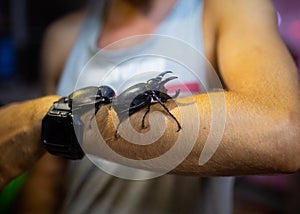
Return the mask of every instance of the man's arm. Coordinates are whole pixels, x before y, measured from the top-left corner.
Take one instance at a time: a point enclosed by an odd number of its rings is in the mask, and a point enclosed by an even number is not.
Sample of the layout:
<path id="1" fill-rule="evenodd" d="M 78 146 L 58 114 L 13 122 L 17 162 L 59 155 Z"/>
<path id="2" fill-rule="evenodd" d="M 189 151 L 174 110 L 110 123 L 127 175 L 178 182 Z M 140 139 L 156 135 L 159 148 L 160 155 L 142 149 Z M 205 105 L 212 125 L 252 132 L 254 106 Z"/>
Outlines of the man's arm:
<path id="1" fill-rule="evenodd" d="M 284 172 L 293 172 L 299 168 L 300 136 L 300 103 L 299 88 L 296 68 L 286 48 L 278 35 L 276 23 L 276 18 L 271 1 L 252 0 L 230 1 L 213 0 L 205 2 L 215 20 L 216 26 L 216 54 L 219 71 L 226 88 L 225 96 L 226 100 L 226 120 L 224 134 L 220 145 L 210 160 L 202 166 L 199 165 L 199 158 L 210 130 L 210 121 L 212 110 L 209 103 L 211 98 L 216 97 L 221 93 L 210 93 L 210 96 L 204 94 L 195 96 L 201 121 L 201 128 L 195 145 L 188 157 L 173 171 L 177 173 L 204 175 L 231 175 Z M 127 142 L 121 136 L 114 138 L 113 109 L 107 111 L 103 107 L 97 115 L 100 131 L 107 144 L 115 151 L 123 156 L 139 160 L 152 158 L 167 151 L 177 139 L 176 124 L 166 118 L 166 128 L 162 137 L 152 146 L 140 146 Z M 131 117 L 132 124 L 139 130 L 144 112 L 139 112 Z M 163 166 L 141 165 L 137 162 L 129 165 L 147 169 L 162 170 Z M 101 156 L 110 160 L 119 161 L 106 153 L 99 152 Z M 172 113 L 179 119 L 180 115 L 177 108 L 173 108 Z M 150 113 L 155 110 L 164 111 L 161 107 L 156 105 Z M 108 120 L 103 119 L 102 115 L 109 113 Z M 153 122 L 152 129 L 162 125 Z M 193 114 L 188 108 L 182 108 L 192 116 Z M 187 102 L 184 98 L 177 100 L 181 103 Z M 190 131 L 183 126 L 184 133 Z"/>
<path id="2" fill-rule="evenodd" d="M 9 181 L 22 173 L 32 167 L 32 166 L 41 156 L 45 151 L 40 141 L 40 137 L 41 121 L 43 117 L 49 109 L 53 102 L 60 98 L 57 96 L 47 96 L 39 99 L 13 104 L 0 108 L 0 116 L 1 120 L 0 129 L 0 187 L 1 190 Z"/>
<path id="3" fill-rule="evenodd" d="M 210 0 L 217 19 L 217 51 L 220 74 L 226 85 L 226 125 L 222 141 L 213 157 L 203 166 L 198 165 L 199 157 L 209 132 L 211 111 L 209 99 L 218 96 L 220 92 L 210 93 L 210 98 L 205 94 L 194 95 L 201 121 L 201 128 L 191 154 L 173 171 L 179 173 L 205 175 L 231 175 L 282 172 L 292 172 L 299 168 L 300 122 L 299 86 L 297 82 L 296 69 L 285 47 L 277 34 L 276 25 L 273 9 L 269 1 L 254 0 L 250 1 L 227 1 L 224 8 L 221 0 Z M 40 143 L 40 128 L 41 120 L 51 105 L 59 97 L 48 97 L 9 106 L 0 109 L 0 117 L 2 121 L 0 128 L 0 188 L 4 186 L 8 181 L 30 167 L 44 151 Z M 129 143 L 120 137 L 115 138 L 114 114 L 113 110 L 102 107 L 96 116 L 102 136 L 113 150 L 132 159 L 147 159 L 156 154 L 161 154 L 170 148 L 178 135 L 176 124 L 171 120 L 165 119 L 167 128 L 161 138 L 152 146 L 146 148 Z M 131 117 L 133 126 L 139 129 L 144 112 L 141 111 Z M 167 105 L 176 118 L 180 118 L 180 113 L 170 101 Z M 162 166 L 137 165 L 138 168 L 158 169 Z M 150 113 L 156 110 L 165 112 L 160 106 L 154 105 Z M 152 127 L 160 128 L 161 124 L 151 123 Z M 186 103 L 187 98 L 177 99 L 181 103 Z M 112 159 L 107 154 L 101 153 L 103 158 Z M 188 106 L 182 110 L 187 112 L 192 116 Z M 182 131 L 189 132 L 184 126 Z"/>

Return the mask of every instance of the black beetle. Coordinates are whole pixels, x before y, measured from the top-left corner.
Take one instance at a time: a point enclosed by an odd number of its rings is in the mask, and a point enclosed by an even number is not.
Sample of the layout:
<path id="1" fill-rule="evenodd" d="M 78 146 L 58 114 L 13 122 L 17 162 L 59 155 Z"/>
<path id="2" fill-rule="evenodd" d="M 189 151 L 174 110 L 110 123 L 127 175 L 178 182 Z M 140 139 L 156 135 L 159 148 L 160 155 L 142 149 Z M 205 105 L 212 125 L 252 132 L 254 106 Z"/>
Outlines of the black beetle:
<path id="1" fill-rule="evenodd" d="M 95 114 L 96 114 L 102 104 L 110 104 L 115 96 L 115 92 L 114 91 L 111 87 L 107 86 L 99 86 L 101 87 L 89 86 L 91 87 L 86 87 L 78 90 L 72 93 L 68 96 L 68 105 L 73 107 L 73 110 L 87 110 L 91 108 L 95 107 Z"/>
<path id="2" fill-rule="evenodd" d="M 176 122 L 178 127 L 178 132 L 181 128 L 181 125 L 173 114 L 169 110 L 164 104 L 168 99 L 176 98 L 179 94 L 181 90 L 176 90 L 175 95 L 171 96 L 167 94 L 167 90 L 164 85 L 168 82 L 178 77 L 172 76 L 167 78 L 163 80 L 163 76 L 169 73 L 172 73 L 172 71 L 166 71 L 159 74 L 157 77 L 149 79 L 146 83 L 139 83 L 134 85 L 130 87 L 124 91 L 119 95 L 113 99 L 112 106 L 118 115 L 120 121 L 117 127 L 116 133 L 121 122 L 126 118 L 141 109 L 147 106 L 147 109 L 143 117 L 142 122 L 142 128 L 146 128 L 145 123 L 145 116 L 149 113 L 151 104 L 155 103 L 159 103 L 168 113 Z"/>

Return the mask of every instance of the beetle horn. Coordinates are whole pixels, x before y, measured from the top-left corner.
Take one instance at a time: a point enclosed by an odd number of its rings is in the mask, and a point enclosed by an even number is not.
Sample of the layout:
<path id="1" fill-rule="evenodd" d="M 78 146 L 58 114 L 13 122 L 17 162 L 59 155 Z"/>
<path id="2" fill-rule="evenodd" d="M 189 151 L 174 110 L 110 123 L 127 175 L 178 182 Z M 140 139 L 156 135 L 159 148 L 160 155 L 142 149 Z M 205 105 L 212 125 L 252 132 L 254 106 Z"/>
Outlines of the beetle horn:
<path id="1" fill-rule="evenodd" d="M 156 82 L 161 80 L 161 77 L 159 80 L 156 78 L 160 78 L 158 77 L 154 78 L 152 78 L 147 81 L 148 84 L 152 84 L 150 83 L 154 81 Z"/>
<path id="2" fill-rule="evenodd" d="M 148 82 L 153 81 L 157 81 L 158 82 L 162 80 L 163 76 L 169 73 L 174 73 L 171 71 L 167 71 L 163 72 L 158 75 L 156 75 L 158 76 L 147 81 Z"/>
<path id="3" fill-rule="evenodd" d="M 162 78 L 165 74 L 170 73 L 174 73 L 171 71 L 166 71 L 161 73 L 156 77 L 161 77 Z"/>
<path id="4" fill-rule="evenodd" d="M 173 77 L 169 77 L 164 80 L 160 82 L 160 86 L 163 86 L 168 82 L 179 77 L 173 76 L 171 76 Z"/>
<path id="5" fill-rule="evenodd" d="M 174 72 L 171 71 L 165 71 L 163 72 L 158 75 L 157 75 L 156 79 L 157 79 L 161 80 L 163 77 L 164 76 L 167 74 L 170 74 Z"/>
<path id="6" fill-rule="evenodd" d="M 171 71 L 167 71 L 163 72 L 158 75 L 154 78 L 149 79 L 147 82 L 147 83 L 156 82 L 160 82 L 162 80 L 163 76 L 169 73 L 174 73 Z"/>

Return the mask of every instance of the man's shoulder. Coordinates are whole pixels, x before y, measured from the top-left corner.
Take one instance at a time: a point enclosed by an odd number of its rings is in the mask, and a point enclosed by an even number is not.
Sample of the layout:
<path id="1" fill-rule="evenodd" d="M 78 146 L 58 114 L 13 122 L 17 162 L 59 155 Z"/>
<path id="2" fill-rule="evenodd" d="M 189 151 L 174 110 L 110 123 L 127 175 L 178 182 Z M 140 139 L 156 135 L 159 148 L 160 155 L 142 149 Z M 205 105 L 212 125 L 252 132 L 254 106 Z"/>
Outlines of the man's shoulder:
<path id="1" fill-rule="evenodd" d="M 71 40 L 69 39 L 73 40 L 76 38 L 79 33 L 85 17 L 86 11 L 87 10 L 81 9 L 83 10 L 76 11 L 65 15 L 55 21 L 49 25 L 47 29 L 45 34 L 45 38 L 52 39 L 52 40 L 66 42 L 66 39 Z"/>
<path id="2" fill-rule="evenodd" d="M 227 1 L 221 0 L 205 0 L 206 10 L 207 10 L 215 15 L 220 17 L 226 15 L 226 14 L 231 16 L 236 15 L 234 16 L 239 16 L 239 14 L 244 12 L 245 11 L 251 11 L 254 15 L 256 11 L 256 10 L 260 8 L 265 9 L 273 10 L 273 2 L 270 0 L 250 0 L 252 1 L 246 0 L 225 0 Z"/>
<path id="3" fill-rule="evenodd" d="M 49 25 L 44 35 L 41 60 L 43 79 L 45 80 L 44 83 L 45 93 L 55 93 L 56 85 L 59 79 L 64 67 L 68 57 L 75 43 L 83 22 L 85 18 L 85 10 L 74 12 L 66 15 L 53 22 L 51 25 Z"/>

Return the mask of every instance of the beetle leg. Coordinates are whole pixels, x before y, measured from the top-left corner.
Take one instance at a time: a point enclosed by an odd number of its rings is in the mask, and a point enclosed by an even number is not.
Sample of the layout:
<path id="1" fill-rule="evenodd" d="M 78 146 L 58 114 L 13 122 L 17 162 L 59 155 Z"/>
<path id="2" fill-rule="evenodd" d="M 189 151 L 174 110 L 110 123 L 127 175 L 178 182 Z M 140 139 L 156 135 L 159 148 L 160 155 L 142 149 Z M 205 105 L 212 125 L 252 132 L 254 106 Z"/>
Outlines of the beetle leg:
<path id="1" fill-rule="evenodd" d="M 179 132 L 182 128 L 176 117 L 172 114 L 162 101 L 161 101 L 159 97 L 158 97 L 154 94 L 152 95 L 154 99 L 158 101 L 161 106 L 163 106 L 163 107 L 168 113 L 175 121 L 177 124 L 178 128 L 177 132 Z"/>
<path id="2" fill-rule="evenodd" d="M 119 137 L 118 136 L 118 133 L 119 127 L 122 122 L 124 118 L 120 118 L 119 122 L 116 128 L 115 134 L 115 138 Z"/>
<path id="3" fill-rule="evenodd" d="M 147 107 L 147 109 L 142 119 L 142 127 L 143 129 L 147 128 L 145 125 L 145 118 L 147 114 L 148 114 L 150 110 L 151 103 L 150 101 Z"/>
<path id="4" fill-rule="evenodd" d="M 180 93 L 180 89 L 179 89 L 175 91 L 175 95 L 171 96 L 171 98 L 175 98 L 178 97 L 179 93 Z"/>
<path id="5" fill-rule="evenodd" d="M 115 138 L 119 137 L 118 136 L 118 130 L 121 123 L 119 122 L 116 129 L 115 134 Z"/>

